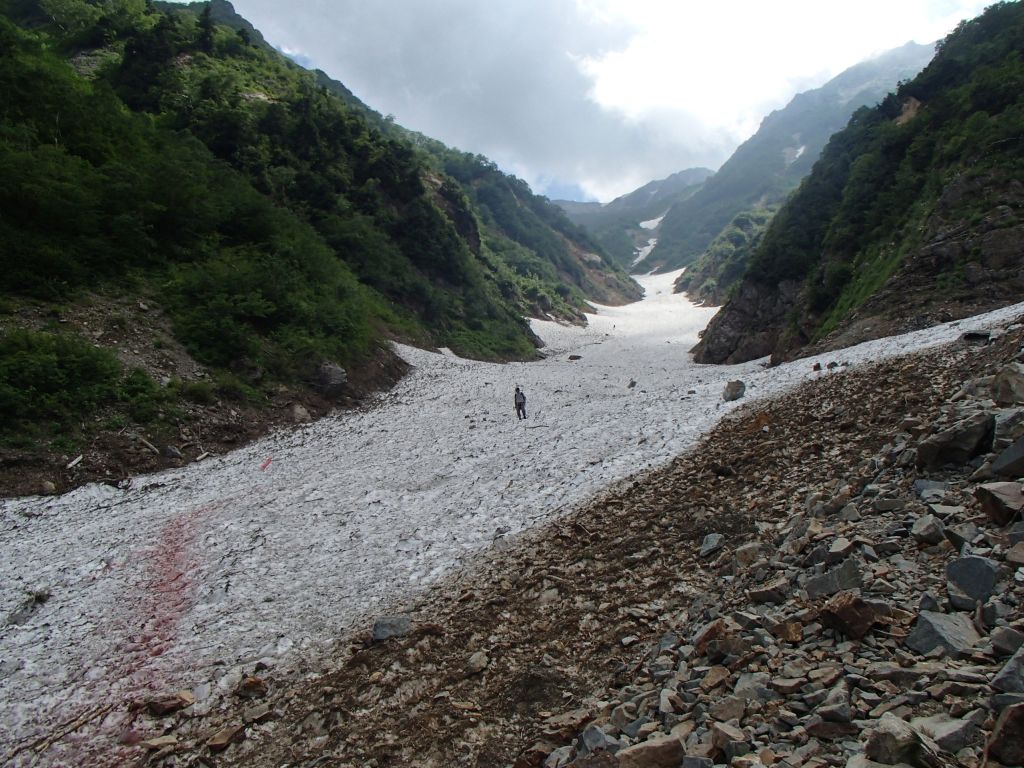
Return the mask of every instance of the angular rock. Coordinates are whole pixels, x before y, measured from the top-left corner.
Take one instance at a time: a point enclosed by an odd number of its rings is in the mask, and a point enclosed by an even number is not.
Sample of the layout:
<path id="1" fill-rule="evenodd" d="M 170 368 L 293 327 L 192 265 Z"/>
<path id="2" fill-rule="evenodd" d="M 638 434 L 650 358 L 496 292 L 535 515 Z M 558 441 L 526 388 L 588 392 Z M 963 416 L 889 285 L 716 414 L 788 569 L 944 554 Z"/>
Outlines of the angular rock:
<path id="1" fill-rule="evenodd" d="M 215 752 L 223 751 L 232 743 L 243 740 L 245 735 L 245 726 L 240 724 L 224 727 L 212 736 L 206 742 L 206 746 Z"/>
<path id="2" fill-rule="evenodd" d="M 990 637 L 994 650 L 1001 655 L 1008 656 L 1013 654 L 1024 645 L 1024 633 L 1016 629 L 1009 627 L 997 627 L 991 632 Z"/>
<path id="3" fill-rule="evenodd" d="M 1024 364 L 1013 362 L 1008 364 L 995 375 L 991 384 L 991 394 L 996 403 L 1003 406 L 1015 405 L 1024 403 Z"/>
<path id="4" fill-rule="evenodd" d="M 722 666 L 715 666 L 710 668 L 700 682 L 700 688 L 705 691 L 709 692 L 721 684 L 730 677 L 730 673 L 728 669 Z"/>
<path id="5" fill-rule="evenodd" d="M 972 522 L 966 522 L 957 525 L 949 526 L 944 528 L 944 536 L 954 547 L 958 551 L 962 550 L 963 546 L 970 543 L 975 540 L 979 533 L 978 527 Z"/>
<path id="6" fill-rule="evenodd" d="M 830 690 L 825 700 L 815 711 L 823 720 L 836 723 L 850 723 L 852 719 L 852 710 L 850 704 L 849 693 L 845 687 L 838 686 Z"/>
<path id="7" fill-rule="evenodd" d="M 152 716 L 161 717 L 169 715 L 191 706 L 195 703 L 195 695 L 190 691 L 180 691 L 172 695 L 159 697 L 146 701 L 146 709 Z"/>
<path id="8" fill-rule="evenodd" d="M 489 665 L 490 661 L 488 654 L 483 651 L 476 651 L 469 659 L 466 665 L 466 671 L 469 675 L 482 673 Z"/>
<path id="9" fill-rule="evenodd" d="M 1004 766 L 1024 765 L 1024 702 L 1006 707 L 999 716 L 990 738 L 988 748 L 988 754 Z"/>
<path id="10" fill-rule="evenodd" d="M 140 741 L 139 745 L 148 750 L 155 751 L 165 749 L 169 747 L 175 747 L 178 743 L 178 737 L 172 734 L 171 734 Z"/>
<path id="11" fill-rule="evenodd" d="M 725 537 L 721 534 L 717 533 L 709 533 L 704 538 L 698 554 L 703 558 L 720 550 L 724 545 L 724 541 Z"/>
<path id="12" fill-rule="evenodd" d="M 751 588 L 748 593 L 751 601 L 758 604 L 765 603 L 779 604 L 785 602 L 790 592 L 790 584 L 787 578 L 782 576 L 762 585 Z"/>
<path id="13" fill-rule="evenodd" d="M 781 677 L 779 678 L 773 678 L 770 683 L 771 687 L 780 693 L 786 696 L 792 695 L 800 691 L 807 683 L 806 678 L 787 678 Z"/>
<path id="14" fill-rule="evenodd" d="M 644 742 L 639 743 L 621 750 L 616 754 L 619 768 L 677 768 L 684 757 L 684 748 L 682 743 L 675 735 L 654 736 Z"/>
<path id="15" fill-rule="evenodd" d="M 1006 477 L 1024 477 L 1024 436 L 1000 452 L 992 464 L 991 469 L 994 474 Z"/>
<path id="16" fill-rule="evenodd" d="M 764 702 L 777 700 L 779 697 L 771 686 L 771 678 L 767 673 L 759 672 L 747 672 L 740 674 L 733 689 L 734 695 L 747 700 L 756 700 Z"/>
<path id="17" fill-rule="evenodd" d="M 834 594 L 840 591 L 862 588 L 863 579 L 861 565 L 855 558 L 848 558 L 839 566 L 819 576 L 809 578 L 804 586 L 811 599 Z"/>
<path id="18" fill-rule="evenodd" d="M 909 724 L 887 711 L 866 733 L 864 753 L 868 759 L 888 765 L 904 763 L 920 768 L 937 768 L 945 764 L 938 756 L 938 747 L 927 737 L 917 731 Z"/>
<path id="19" fill-rule="evenodd" d="M 407 636 L 411 631 L 412 627 L 412 623 L 410 618 L 406 616 L 387 616 L 379 618 L 375 623 L 372 632 L 372 640 L 375 642 L 381 642 L 393 638 L 398 638 Z"/>
<path id="20" fill-rule="evenodd" d="M 680 768 L 713 768 L 714 762 L 710 757 L 706 757 L 694 755 L 685 755 Z"/>
<path id="21" fill-rule="evenodd" d="M 825 562 L 828 564 L 835 564 L 841 562 L 857 549 L 858 544 L 849 540 L 845 537 L 838 537 L 832 541 L 825 555 Z"/>
<path id="22" fill-rule="evenodd" d="M 1000 691 L 1008 693 L 1024 693 L 1024 647 L 1020 647 L 1010 658 L 991 682 L 992 687 Z"/>
<path id="23" fill-rule="evenodd" d="M 734 743 L 746 743 L 746 734 L 742 729 L 727 723 L 716 722 L 711 725 L 712 741 L 713 745 L 718 749 L 725 750 L 727 745 Z"/>
<path id="24" fill-rule="evenodd" d="M 974 457 L 991 450 L 995 427 L 995 416 L 987 413 L 979 413 L 962 420 L 950 428 L 928 438 L 918 445 L 917 465 L 919 469 L 937 468 L 947 464 L 964 465 Z"/>
<path id="25" fill-rule="evenodd" d="M 946 569 L 947 588 L 951 604 L 958 610 L 973 610 L 977 600 L 984 604 L 993 593 L 998 575 L 998 563 L 985 557 L 969 556 L 955 559 L 947 564 Z"/>
<path id="26" fill-rule="evenodd" d="M 300 403 L 293 403 L 289 410 L 290 417 L 293 422 L 300 423 L 306 423 L 311 422 L 312 418 L 307 408 Z"/>
<path id="27" fill-rule="evenodd" d="M 1014 567 L 1019 567 L 1024 566 L 1024 542 L 1018 542 L 1011 547 L 1007 552 L 1005 556 L 1006 563 Z"/>
<path id="28" fill-rule="evenodd" d="M 714 702 L 708 710 L 712 717 L 720 721 L 741 720 L 746 710 L 746 703 L 745 699 L 735 695 L 730 695 L 719 699 Z"/>
<path id="29" fill-rule="evenodd" d="M 584 730 L 577 742 L 577 755 L 584 756 L 595 752 L 604 751 L 615 753 L 623 746 L 621 742 L 605 733 L 603 729 L 594 724 L 590 724 Z"/>
<path id="30" fill-rule="evenodd" d="M 728 382 L 724 388 L 722 397 L 724 401 L 728 402 L 737 400 L 743 397 L 745 393 L 746 386 L 744 382 L 739 380 Z"/>
<path id="31" fill-rule="evenodd" d="M 970 720 L 956 719 L 944 714 L 939 714 L 924 718 L 917 718 L 911 721 L 911 725 L 919 732 L 924 734 L 930 738 L 943 750 L 951 754 L 977 742 L 980 736 L 978 725 Z"/>
<path id="32" fill-rule="evenodd" d="M 996 524 L 1004 526 L 1008 524 L 1019 515 L 1024 507 L 1024 495 L 1021 484 L 1016 482 L 1000 482 L 981 485 L 975 489 L 975 495 L 986 515 Z"/>
<path id="33" fill-rule="evenodd" d="M 913 629 L 904 641 L 907 647 L 922 655 L 941 647 L 954 657 L 966 656 L 978 642 L 980 638 L 970 619 L 964 614 L 946 614 L 922 610 Z"/>
<path id="34" fill-rule="evenodd" d="M 941 520 L 934 515 L 928 514 L 920 517 L 915 520 L 911 529 L 911 536 L 919 543 L 927 545 L 935 545 L 940 543 L 944 538 L 944 526 Z"/>
<path id="35" fill-rule="evenodd" d="M 867 634 L 879 617 L 877 610 L 858 595 L 852 592 L 846 591 L 836 594 L 826 603 L 819 614 L 819 620 L 825 625 L 854 640 L 860 640 Z"/>
<path id="36" fill-rule="evenodd" d="M 344 393 L 348 382 L 348 378 L 346 370 L 335 363 L 323 362 L 317 370 L 314 385 L 321 395 L 328 398 L 336 397 Z"/>
<path id="37" fill-rule="evenodd" d="M 691 642 L 697 655 L 703 655 L 707 649 L 709 643 L 723 636 L 729 632 L 729 628 L 724 619 L 716 619 L 699 628 L 691 640 Z"/>
<path id="38" fill-rule="evenodd" d="M 734 557 L 736 564 L 739 568 L 744 568 L 748 567 L 754 563 L 760 558 L 761 552 L 761 544 L 754 542 L 741 546 L 734 551 Z"/>

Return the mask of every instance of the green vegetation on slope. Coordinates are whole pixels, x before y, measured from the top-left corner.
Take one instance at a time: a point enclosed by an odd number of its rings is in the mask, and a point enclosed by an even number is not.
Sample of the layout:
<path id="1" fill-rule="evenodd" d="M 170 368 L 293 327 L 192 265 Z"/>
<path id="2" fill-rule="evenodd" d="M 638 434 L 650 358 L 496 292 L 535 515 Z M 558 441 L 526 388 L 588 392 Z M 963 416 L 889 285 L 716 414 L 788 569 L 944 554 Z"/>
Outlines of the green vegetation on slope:
<path id="1" fill-rule="evenodd" d="M 961 283 L 967 262 L 987 264 L 992 275 L 1019 263 L 1019 244 L 1008 261 L 986 245 L 994 242 L 993 231 L 1021 226 L 1019 180 L 1024 174 L 1024 9 L 1020 3 L 998 3 L 976 19 L 962 24 L 938 46 L 936 58 L 918 77 L 906 83 L 876 108 L 858 110 L 845 130 L 833 136 L 810 175 L 774 219 L 750 265 L 744 282 L 763 296 L 771 295 L 780 280 L 803 284 L 799 303 L 792 307 L 787 326 L 791 345 L 804 343 L 836 328 L 913 258 L 916 271 L 927 276 L 934 300 Z M 728 303 L 705 335 L 714 337 L 718 325 L 731 323 Z"/>
<path id="2" fill-rule="evenodd" d="M 783 109 L 774 112 L 763 120 L 758 132 L 741 146 L 696 194 L 671 208 L 661 226 L 658 245 L 644 263 L 665 268 L 687 266 L 699 256 L 738 212 L 780 204 L 810 170 L 829 137 L 844 126 L 857 106 L 877 103 L 902 79 L 911 77 L 923 68 L 932 54 L 930 48 L 912 43 L 850 68 L 820 88 L 799 94 Z"/>
<path id="3" fill-rule="evenodd" d="M 720 305 L 726 300 L 732 287 L 742 278 L 752 255 L 755 251 L 775 211 L 767 207 L 738 213 L 701 255 L 675 282 L 675 292 L 685 292 L 694 300 L 714 305 Z"/>
<path id="4" fill-rule="evenodd" d="M 216 3 L 217 18 L 230 19 L 235 29 L 218 24 L 210 6 L 174 7 L 163 13 L 144 0 L 5 0 L 0 5 L 0 287 L 7 319 L 0 326 L 0 365 L 6 406 L 19 422 L 6 420 L 0 441 L 68 425 L 90 407 L 128 408 L 132 419 L 173 417 L 173 399 L 183 396 L 118 365 L 96 365 L 90 375 L 62 374 L 67 350 L 87 343 L 54 326 L 19 336 L 22 317 L 56 315 L 92 294 L 149 296 L 172 318 L 174 335 L 236 395 L 260 396 L 279 382 L 302 385 L 323 360 L 358 369 L 389 336 L 445 345 L 466 356 L 493 359 L 532 357 L 536 342 L 521 315 L 544 307 L 572 317 L 588 296 L 590 274 L 571 253 L 591 249 L 601 278 L 620 280 L 594 245 L 551 205 L 488 164 L 489 181 L 462 186 L 444 173 L 443 163 L 404 136 L 316 84 L 315 77 L 265 46 L 248 25 L 235 21 L 228 3 Z M 55 396 L 55 406 L 34 411 L 9 394 L 20 385 L 30 392 L 38 370 L 40 390 L 100 378 L 91 397 Z M 146 394 L 159 408 L 134 407 Z M 621 290 L 636 288 L 622 275 Z"/>

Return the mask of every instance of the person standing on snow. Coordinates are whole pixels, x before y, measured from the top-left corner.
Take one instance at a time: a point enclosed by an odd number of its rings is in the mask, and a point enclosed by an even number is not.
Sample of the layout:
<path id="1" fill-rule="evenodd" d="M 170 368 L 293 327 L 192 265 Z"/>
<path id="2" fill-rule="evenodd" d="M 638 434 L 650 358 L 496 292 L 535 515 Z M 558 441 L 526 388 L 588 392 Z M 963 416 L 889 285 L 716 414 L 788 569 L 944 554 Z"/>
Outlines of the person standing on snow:
<path id="1" fill-rule="evenodd" d="M 526 399 L 525 395 L 518 386 L 515 389 L 514 400 L 515 408 L 518 419 L 521 420 L 526 418 Z"/>

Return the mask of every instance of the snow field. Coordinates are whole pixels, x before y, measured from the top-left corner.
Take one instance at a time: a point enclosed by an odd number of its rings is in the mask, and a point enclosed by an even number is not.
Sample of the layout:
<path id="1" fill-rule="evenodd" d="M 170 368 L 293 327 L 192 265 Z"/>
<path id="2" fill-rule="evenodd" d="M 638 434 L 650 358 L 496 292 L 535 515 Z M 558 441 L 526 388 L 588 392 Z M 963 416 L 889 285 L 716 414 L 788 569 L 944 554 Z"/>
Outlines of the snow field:
<path id="1" fill-rule="evenodd" d="M 88 707 L 187 688 L 196 692 L 200 710 L 228 690 L 259 660 L 276 669 L 286 665 L 311 668 L 337 638 L 412 590 L 420 589 L 499 539 L 547 522 L 617 480 L 662 463 L 693 446 L 730 408 L 755 398 L 774 395 L 812 376 L 813 358 L 769 369 L 757 363 L 726 367 L 694 365 L 687 352 L 716 310 L 699 307 L 670 292 L 677 273 L 640 277 L 646 299 L 622 308 L 599 307 L 586 329 L 536 321 L 533 328 L 547 343 L 542 361 L 496 365 L 404 347 L 398 351 L 416 370 L 369 408 L 275 434 L 225 456 L 135 480 L 125 491 L 93 484 L 59 497 L 14 499 L 0 503 L 0 609 L 6 617 L 35 589 L 51 594 L 22 625 L 0 625 L 0 744 L 12 745 L 39 736 Z M 819 357 L 858 364 L 953 340 L 965 329 L 1006 322 L 1024 312 L 1024 303 L 976 318 Z M 747 383 L 746 399 L 722 404 L 724 382 L 739 378 Z M 511 397 L 516 384 L 526 392 L 528 420 L 517 422 Z"/>

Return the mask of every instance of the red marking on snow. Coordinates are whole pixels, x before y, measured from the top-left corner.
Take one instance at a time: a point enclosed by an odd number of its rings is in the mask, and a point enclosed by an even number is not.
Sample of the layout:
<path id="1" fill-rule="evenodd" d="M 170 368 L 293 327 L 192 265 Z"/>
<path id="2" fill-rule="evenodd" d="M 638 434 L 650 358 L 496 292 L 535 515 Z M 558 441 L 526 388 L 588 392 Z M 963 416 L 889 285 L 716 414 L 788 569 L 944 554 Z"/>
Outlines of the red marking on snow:
<path id="1" fill-rule="evenodd" d="M 109 716 L 70 734 L 52 746 L 47 755 L 55 760 L 52 765 L 63 765 L 62 759 L 74 756 L 75 760 L 66 764 L 88 765 L 98 768 L 113 768 L 133 763 L 139 759 L 139 749 L 120 740 L 125 728 L 131 728 L 136 716 L 127 711 L 131 703 L 145 700 L 153 694 L 177 690 L 184 686 L 179 678 L 173 678 L 156 664 L 159 657 L 175 646 L 179 622 L 195 604 L 195 585 L 201 566 L 196 551 L 196 542 L 205 518 L 225 507 L 235 499 L 225 499 L 179 515 L 166 524 L 151 547 L 139 554 L 142 562 L 136 586 L 138 591 L 123 598 L 131 607 L 126 610 L 126 637 L 106 660 L 107 672 L 101 695 L 119 702 Z M 102 697 L 90 704 L 104 703 Z"/>
<path id="2" fill-rule="evenodd" d="M 269 467 L 273 460 L 273 457 L 268 457 L 260 466 L 261 471 L 265 471 Z"/>

